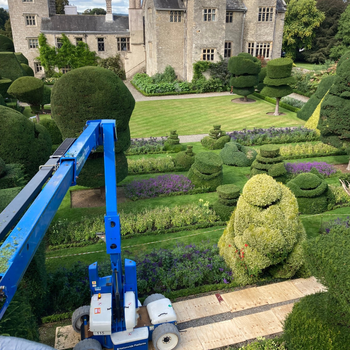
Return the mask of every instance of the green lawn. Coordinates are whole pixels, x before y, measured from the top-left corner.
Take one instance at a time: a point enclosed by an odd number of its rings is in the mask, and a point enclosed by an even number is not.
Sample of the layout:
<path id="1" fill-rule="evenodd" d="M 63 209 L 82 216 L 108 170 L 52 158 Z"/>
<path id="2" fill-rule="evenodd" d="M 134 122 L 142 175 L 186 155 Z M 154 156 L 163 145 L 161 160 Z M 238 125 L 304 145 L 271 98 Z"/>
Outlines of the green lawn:
<path id="1" fill-rule="evenodd" d="M 298 68 L 309 69 L 307 70 L 317 71 L 324 70 L 328 69 L 329 65 L 321 64 L 310 63 L 302 62 L 295 62 L 295 63 Z"/>
<path id="2" fill-rule="evenodd" d="M 209 132 L 213 125 L 220 124 L 224 131 L 240 130 L 246 128 L 260 128 L 294 126 L 304 125 L 304 122 L 296 117 L 296 113 L 282 109 L 279 110 L 287 115 L 279 116 L 266 115 L 266 113 L 274 111 L 274 107 L 271 103 L 258 99 L 253 104 L 239 104 L 231 102 L 232 98 L 237 98 L 237 96 L 224 96 L 220 97 L 197 98 L 189 99 L 163 100 L 137 102 L 130 121 L 131 138 L 135 138 L 155 136 L 165 136 L 171 130 L 177 130 L 179 135 L 185 135 L 204 134 Z M 249 98 L 257 99 L 250 95 Z"/>

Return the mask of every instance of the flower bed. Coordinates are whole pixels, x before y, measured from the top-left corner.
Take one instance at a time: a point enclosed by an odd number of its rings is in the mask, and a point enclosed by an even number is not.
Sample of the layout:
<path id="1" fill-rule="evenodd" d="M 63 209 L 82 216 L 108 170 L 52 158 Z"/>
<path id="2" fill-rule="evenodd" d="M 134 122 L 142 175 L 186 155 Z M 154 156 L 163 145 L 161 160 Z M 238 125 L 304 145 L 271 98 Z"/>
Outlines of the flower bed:
<path id="1" fill-rule="evenodd" d="M 174 158 L 167 156 L 168 157 L 156 158 L 145 158 L 133 160 L 134 159 L 128 159 L 128 174 L 136 174 L 153 173 L 181 171 L 184 169 L 177 169 L 175 165 Z"/>
<path id="2" fill-rule="evenodd" d="M 228 134 L 233 142 L 237 142 L 243 145 L 249 146 L 251 145 L 274 144 L 311 141 L 319 140 L 319 137 L 314 130 L 309 129 L 302 127 L 292 127 L 278 128 L 272 127 L 267 129 L 259 128 L 255 128 L 251 130 L 244 129 L 239 131 L 234 131 Z"/>
<path id="3" fill-rule="evenodd" d="M 293 145 L 289 145 L 281 146 L 280 151 L 281 155 L 286 159 L 297 159 L 314 157 L 346 154 L 346 152 L 342 150 L 329 145 L 325 144 L 321 142 L 315 144 L 315 143 L 306 142 L 299 144 Z"/>
<path id="4" fill-rule="evenodd" d="M 164 144 L 167 139 L 167 137 L 161 137 L 160 139 L 155 137 L 151 137 L 148 139 L 143 139 L 145 138 L 137 139 L 132 139 L 131 142 L 129 149 L 127 150 L 126 155 L 146 154 L 155 153 L 162 153 L 164 150 Z"/>
<path id="5" fill-rule="evenodd" d="M 317 169 L 319 173 L 327 177 L 329 177 L 337 172 L 337 171 L 334 166 L 325 162 L 303 162 L 301 163 L 285 163 L 286 170 L 294 175 L 310 172 L 312 168 L 313 168 Z"/>
<path id="6" fill-rule="evenodd" d="M 186 177 L 182 175 L 175 175 L 161 175 L 155 178 L 147 179 L 148 180 L 133 181 L 125 186 L 125 193 L 126 197 L 135 200 L 142 198 L 149 198 L 156 197 L 162 194 L 169 194 L 175 192 L 187 192 L 190 190 L 194 189 L 194 186 L 190 180 Z"/>
<path id="7" fill-rule="evenodd" d="M 348 216 L 344 218 L 338 218 L 334 220 L 322 223 L 321 231 L 322 233 L 326 233 L 328 234 L 331 230 L 332 229 L 336 227 L 342 226 L 348 229 L 349 227 L 350 229 L 350 216 Z"/>

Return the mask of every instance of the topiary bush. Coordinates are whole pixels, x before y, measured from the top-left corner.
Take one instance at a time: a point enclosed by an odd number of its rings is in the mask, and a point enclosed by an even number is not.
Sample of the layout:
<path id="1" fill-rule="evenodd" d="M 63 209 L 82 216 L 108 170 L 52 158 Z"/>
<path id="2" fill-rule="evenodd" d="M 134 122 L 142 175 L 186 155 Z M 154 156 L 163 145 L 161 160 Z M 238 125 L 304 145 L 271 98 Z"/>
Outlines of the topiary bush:
<path id="1" fill-rule="evenodd" d="M 287 178 L 286 177 L 287 171 L 284 165 L 283 158 L 280 154 L 280 146 L 271 144 L 265 144 L 260 149 L 260 154 L 257 155 L 251 166 L 250 177 L 259 174 L 267 174 L 271 176 L 278 181 L 285 182 Z"/>
<path id="2" fill-rule="evenodd" d="M 246 147 L 234 142 L 230 142 L 225 144 L 224 148 L 220 151 L 220 156 L 224 164 L 232 166 L 245 167 L 251 166 L 257 155 L 257 152 L 252 148 Z"/>
<path id="3" fill-rule="evenodd" d="M 62 137 L 61 133 L 53 119 L 45 119 L 40 121 L 40 125 L 44 126 L 46 128 L 50 135 L 51 139 L 53 145 L 58 145 L 62 143 Z"/>
<path id="4" fill-rule="evenodd" d="M 271 177 L 265 174 L 255 176 L 248 181 L 244 187 L 236 208 L 219 242 L 220 253 L 231 268 L 236 282 L 243 285 L 254 283 L 269 276 L 276 278 L 292 278 L 303 265 L 303 258 L 302 243 L 306 238 L 306 233 L 298 215 L 298 207 L 296 198 L 288 188 L 282 184 L 277 182 Z"/>
<path id="5" fill-rule="evenodd" d="M 75 69 L 62 76 L 55 84 L 52 89 L 51 100 L 51 108 L 52 116 L 61 132 L 63 138 L 72 137 L 77 137 L 82 131 L 87 120 L 104 119 L 115 119 L 117 129 L 116 156 L 118 165 L 116 168 L 118 181 L 123 180 L 127 175 L 127 162 L 124 153 L 130 146 L 130 136 L 129 121 L 135 105 L 135 101 L 132 95 L 121 79 L 110 70 L 99 67 L 84 67 Z M 96 171 L 100 174 L 104 173 L 103 166 L 103 162 Z M 84 184 L 80 178 L 80 184 Z M 79 177 L 81 178 L 82 172 Z"/>
<path id="6" fill-rule="evenodd" d="M 196 187 L 209 187 L 211 191 L 215 191 L 218 186 L 222 185 L 223 181 L 223 176 L 222 167 L 223 163 L 219 155 L 211 152 L 202 152 L 195 156 L 195 161 L 192 165 L 187 176 Z"/>
<path id="7" fill-rule="evenodd" d="M 303 173 L 298 175 L 293 179 L 287 183 L 287 187 L 291 190 L 296 197 L 298 202 L 299 208 L 300 213 L 305 214 L 316 214 L 321 213 L 328 210 L 331 210 L 334 205 L 335 200 L 333 195 L 322 175 L 315 169 L 312 173 Z"/>
<path id="8" fill-rule="evenodd" d="M 12 80 L 10 79 L 5 78 L 1 78 L 1 75 L 0 78 L 0 95 L 2 95 L 2 97 L 7 97 L 7 91 L 11 84 L 12 84 Z M 2 105 L 6 105 L 5 104 L 0 101 L 1 106 Z"/>
<path id="9" fill-rule="evenodd" d="M 305 297 L 298 303 L 294 306 L 293 310 L 286 319 L 284 326 L 284 336 L 286 343 L 288 349 L 320 349 L 331 350 L 335 349 L 346 350 L 350 341 L 350 335 L 349 331 L 350 321 L 350 295 L 348 285 L 349 266 L 350 232 L 349 227 L 337 225 L 326 234 L 320 235 L 314 239 L 307 240 L 304 245 L 304 252 L 306 264 L 312 275 L 316 277 L 327 289 L 327 292 L 315 294 Z"/>
<path id="10" fill-rule="evenodd" d="M 178 152 L 175 158 L 175 164 L 176 166 L 185 170 L 189 170 L 195 160 L 195 154 L 192 149 L 193 149 L 193 146 L 188 145 L 186 151 Z"/>
<path id="11" fill-rule="evenodd" d="M 44 85 L 43 96 L 41 103 L 41 109 L 44 110 L 44 106 L 48 104 L 51 104 L 51 88 L 50 88 L 46 85 Z"/>
<path id="12" fill-rule="evenodd" d="M 0 52 L 0 74 L 2 78 L 6 78 L 9 79 L 13 81 L 17 79 L 26 75 L 21 65 L 13 52 Z"/>
<path id="13" fill-rule="evenodd" d="M 0 158 L 0 178 L 3 177 L 6 173 L 6 165 L 2 158 Z"/>
<path id="14" fill-rule="evenodd" d="M 164 143 L 164 150 L 169 151 L 179 152 L 184 150 L 186 147 L 185 145 L 181 145 L 180 142 L 178 135 L 176 132 L 176 130 L 172 130 L 171 132 L 170 130 L 170 135 Z"/>
<path id="15" fill-rule="evenodd" d="M 9 38 L 4 35 L 0 34 L 0 52 L 12 52 L 12 54 L 15 50 L 14 49 L 13 41 Z"/>
<path id="16" fill-rule="evenodd" d="M 15 55 L 17 59 L 20 62 L 18 63 L 29 65 L 28 59 L 21 53 L 19 52 L 15 52 Z"/>
<path id="17" fill-rule="evenodd" d="M 21 191 L 22 187 L 12 187 L 14 188 L 1 189 L 0 192 L 0 212 L 4 210 L 9 203 L 15 198 L 20 191 Z"/>
<path id="18" fill-rule="evenodd" d="M 0 105 L 5 106 L 6 106 L 5 100 L 4 99 L 2 95 L 0 93 Z M 0 85 L 1 83 L 1 78 L 0 80 Z M 1 86 L 0 88 L 1 90 Z"/>
<path id="19" fill-rule="evenodd" d="M 34 77 L 34 72 L 32 68 L 28 65 L 23 63 L 21 63 L 21 66 L 23 70 L 24 71 L 26 76 L 30 76 Z"/>
<path id="20" fill-rule="evenodd" d="M 237 56 L 229 58 L 228 67 L 229 70 L 233 75 L 230 80 L 230 84 L 232 87 L 232 92 L 244 96 L 244 101 L 247 101 L 247 95 L 254 93 L 254 87 L 258 85 L 259 79 L 258 75 L 261 69 L 261 61 L 255 57 L 247 53 L 241 53 Z"/>
<path id="21" fill-rule="evenodd" d="M 267 75 L 267 67 L 263 67 L 265 68 L 262 68 L 258 75 L 259 82 L 257 86 L 257 89 L 260 93 L 261 91 L 265 86 L 264 81 L 264 80 Z"/>
<path id="22" fill-rule="evenodd" d="M 0 106 L 0 156 L 7 164 L 14 163 L 18 163 L 24 165 L 25 174 L 30 177 L 31 177 L 37 172 L 40 165 L 45 164 L 51 154 L 51 140 L 48 131 L 41 125 L 33 123 L 22 114 L 8 107 Z"/>
<path id="23" fill-rule="evenodd" d="M 216 190 L 218 195 L 218 200 L 213 204 L 213 208 L 216 214 L 219 215 L 221 220 L 225 221 L 229 220 L 234 209 L 237 203 L 240 193 L 240 188 L 233 184 L 224 185 L 218 186 Z"/>
<path id="24" fill-rule="evenodd" d="M 18 164 L 8 164 L 6 165 L 5 166 L 5 173 L 2 174 L 4 175 L 0 175 L 0 189 L 4 189 L 23 186 L 25 185 L 23 168 L 22 165 Z"/>
<path id="25" fill-rule="evenodd" d="M 210 129 L 209 136 L 204 137 L 201 141 L 202 146 L 206 148 L 211 150 L 218 149 L 222 149 L 226 143 L 230 141 L 230 136 L 226 134 L 227 133 L 221 130 L 221 125 L 214 125 L 212 130 L 211 128 L 211 131 Z"/>

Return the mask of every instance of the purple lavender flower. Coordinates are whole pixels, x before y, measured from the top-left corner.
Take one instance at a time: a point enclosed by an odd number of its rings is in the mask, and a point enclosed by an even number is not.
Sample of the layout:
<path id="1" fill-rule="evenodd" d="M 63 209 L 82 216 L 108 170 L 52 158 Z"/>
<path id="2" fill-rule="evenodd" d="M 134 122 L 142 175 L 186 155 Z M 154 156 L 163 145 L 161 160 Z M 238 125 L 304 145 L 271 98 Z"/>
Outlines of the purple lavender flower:
<path id="1" fill-rule="evenodd" d="M 331 165 L 325 162 L 302 162 L 300 163 L 285 163 L 286 170 L 290 173 L 297 175 L 297 174 L 310 172 L 312 168 L 314 168 L 318 170 L 320 174 L 324 175 L 324 176 L 328 177 L 333 174 L 337 172 L 333 165 Z"/>

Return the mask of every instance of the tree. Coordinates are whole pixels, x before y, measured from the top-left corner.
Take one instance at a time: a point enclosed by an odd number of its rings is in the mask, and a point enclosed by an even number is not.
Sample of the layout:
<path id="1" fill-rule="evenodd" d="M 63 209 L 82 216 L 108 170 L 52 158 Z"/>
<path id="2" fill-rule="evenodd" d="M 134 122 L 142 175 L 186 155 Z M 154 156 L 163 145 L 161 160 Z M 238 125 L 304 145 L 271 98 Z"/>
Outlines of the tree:
<path id="1" fill-rule="evenodd" d="M 316 0 L 290 0 L 290 3 L 288 4 L 285 18 L 283 38 L 283 49 L 291 58 L 295 59 L 300 48 L 311 49 L 313 40 L 315 36 L 315 29 L 319 27 L 325 18 L 325 14 L 316 8 Z"/>
<path id="2" fill-rule="evenodd" d="M 350 41 L 350 5 L 348 5 L 345 10 L 342 14 L 339 20 L 338 25 L 338 31 L 335 37 L 337 41 L 333 48 L 330 51 L 330 57 L 336 60 L 337 60 L 349 49 Z"/>
<path id="3" fill-rule="evenodd" d="M 262 89 L 261 94 L 270 97 L 276 98 L 276 106 L 274 114 L 275 116 L 279 116 L 279 104 L 281 97 L 287 96 L 293 92 L 292 88 L 288 85 L 295 83 L 295 78 L 291 76 L 293 61 L 288 58 L 278 58 L 268 62 L 267 67 L 267 75 L 264 80 L 265 87 Z"/>
<path id="4" fill-rule="evenodd" d="M 64 7 L 64 6 L 69 5 L 69 0 L 55 0 L 56 10 L 56 14 L 65 14 Z"/>
<path id="5" fill-rule="evenodd" d="M 39 37 L 39 51 L 40 55 L 38 58 L 45 70 L 46 76 L 53 76 L 55 67 L 59 69 L 69 66 L 72 69 L 74 69 L 86 66 L 96 66 L 98 57 L 94 51 L 90 51 L 88 46 L 86 43 L 80 42 L 76 45 L 73 45 L 65 34 L 62 34 L 62 46 L 58 49 L 47 44 L 47 40 L 44 34 L 41 33 Z"/>
<path id="6" fill-rule="evenodd" d="M 5 24 L 6 22 L 9 18 L 9 14 L 4 8 L 0 8 L 0 30 L 5 30 Z"/>
<path id="7" fill-rule="evenodd" d="M 17 79 L 12 83 L 8 90 L 8 94 L 14 97 L 20 101 L 30 104 L 32 112 L 36 114 L 36 118 L 38 123 L 40 122 L 39 114 L 40 106 L 42 103 L 44 91 L 44 85 L 43 81 L 37 78 L 29 76 L 25 76 Z"/>
<path id="8" fill-rule="evenodd" d="M 106 10 L 102 8 L 94 8 L 92 9 L 86 9 L 83 13 L 83 15 L 106 15 Z"/>
<path id="9" fill-rule="evenodd" d="M 346 5 L 343 0 L 317 0 L 317 8 L 325 14 L 325 19 L 318 28 L 315 29 L 315 36 L 312 43 L 312 48 L 303 52 L 303 56 L 308 62 L 323 63 L 329 58 L 331 48 L 335 45 L 336 41 L 335 37 L 338 31 L 338 22 L 340 18 L 346 7 Z"/>
<path id="10" fill-rule="evenodd" d="M 338 63 L 335 80 L 333 84 L 325 98 L 321 106 L 319 122 L 317 127 L 321 133 L 321 141 L 334 147 L 346 149 L 349 154 L 350 152 L 350 88 L 349 84 L 350 78 L 350 51 L 348 54 L 344 55 Z M 350 161 L 347 169 L 350 170 Z"/>
<path id="11" fill-rule="evenodd" d="M 233 92 L 244 97 L 243 101 L 247 102 L 247 95 L 254 93 L 254 88 L 259 82 L 258 75 L 261 69 L 261 61 L 255 57 L 247 53 L 241 53 L 237 56 L 229 58 L 228 69 L 233 75 L 230 80 L 230 84 L 232 87 L 232 92 Z"/>

